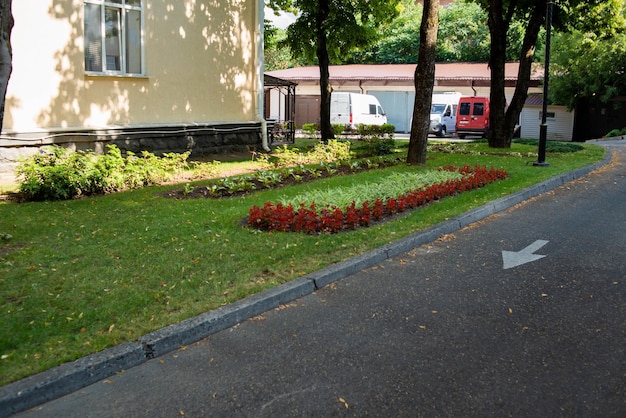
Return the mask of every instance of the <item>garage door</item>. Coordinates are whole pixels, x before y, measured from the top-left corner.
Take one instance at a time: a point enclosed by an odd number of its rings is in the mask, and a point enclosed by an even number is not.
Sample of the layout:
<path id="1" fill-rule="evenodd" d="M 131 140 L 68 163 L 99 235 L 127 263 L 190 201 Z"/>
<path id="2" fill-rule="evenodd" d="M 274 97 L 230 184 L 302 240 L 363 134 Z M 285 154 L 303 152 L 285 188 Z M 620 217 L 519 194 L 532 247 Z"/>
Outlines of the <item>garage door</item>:
<path id="1" fill-rule="evenodd" d="M 406 133 L 410 132 L 410 124 L 413 111 L 415 96 L 415 92 L 409 91 L 368 91 L 367 93 L 377 97 L 387 115 L 388 123 L 393 124 L 398 132 Z"/>

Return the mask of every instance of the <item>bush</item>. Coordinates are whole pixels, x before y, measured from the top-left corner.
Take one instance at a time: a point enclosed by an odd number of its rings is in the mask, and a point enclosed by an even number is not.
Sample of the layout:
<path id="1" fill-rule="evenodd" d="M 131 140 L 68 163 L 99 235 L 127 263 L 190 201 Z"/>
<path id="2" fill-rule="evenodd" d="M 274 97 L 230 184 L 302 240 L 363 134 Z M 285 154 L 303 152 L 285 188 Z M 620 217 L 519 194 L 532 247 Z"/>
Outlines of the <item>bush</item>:
<path id="1" fill-rule="evenodd" d="M 388 136 L 393 137 L 395 130 L 395 126 L 387 123 L 379 126 L 377 125 L 369 125 L 359 124 L 357 127 L 357 132 L 361 140 L 366 140 L 371 138 Z"/>
<path id="2" fill-rule="evenodd" d="M 332 128 L 334 136 L 339 136 L 343 133 L 345 129 L 345 125 L 341 124 L 332 124 Z"/>
<path id="3" fill-rule="evenodd" d="M 367 155 L 378 156 L 387 155 L 395 152 L 395 140 L 391 137 L 377 137 L 368 141 L 364 149 Z"/>
<path id="4" fill-rule="evenodd" d="M 318 143 L 313 150 L 305 153 L 296 148 L 290 148 L 286 145 L 276 148 L 271 155 L 264 154 L 259 157 L 260 161 L 274 168 L 301 165 L 334 162 L 348 160 L 351 158 L 350 151 L 350 145 L 349 141 L 329 140 L 328 144 Z"/>
<path id="5" fill-rule="evenodd" d="M 568 142 L 547 141 L 546 146 L 546 152 L 557 153 L 565 153 L 582 151 L 584 148 L 582 145 Z M 538 146 L 538 140 L 532 139 L 519 139 L 514 141 L 515 143 Z"/>
<path id="6" fill-rule="evenodd" d="M 91 151 L 81 151 L 75 152 L 58 146 L 46 147 L 41 153 L 22 160 L 16 169 L 16 173 L 21 180 L 20 191 L 25 200 L 66 200 L 81 196 L 101 194 L 159 183 L 169 179 L 173 173 L 177 173 L 188 167 L 186 161 L 190 153 L 178 154 L 170 153 L 160 157 L 144 151 L 140 158 L 130 151 L 125 158 L 116 146 L 108 145 L 108 153 L 98 157 Z"/>
<path id="7" fill-rule="evenodd" d="M 624 135 L 626 135 L 626 127 L 621 129 L 614 129 L 607 133 L 606 136 L 607 137 L 614 137 Z"/>
<path id="8" fill-rule="evenodd" d="M 303 124 L 302 128 L 302 132 L 310 136 L 311 137 L 316 137 L 320 129 L 319 130 L 319 125 L 314 123 L 306 123 L 308 124 Z"/>

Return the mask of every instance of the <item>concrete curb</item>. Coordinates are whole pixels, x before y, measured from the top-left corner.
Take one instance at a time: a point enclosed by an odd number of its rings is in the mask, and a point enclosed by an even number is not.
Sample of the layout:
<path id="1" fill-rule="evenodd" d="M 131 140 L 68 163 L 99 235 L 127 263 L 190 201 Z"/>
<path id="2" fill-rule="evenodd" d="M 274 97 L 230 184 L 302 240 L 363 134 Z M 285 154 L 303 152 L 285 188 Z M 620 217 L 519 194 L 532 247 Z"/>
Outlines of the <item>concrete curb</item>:
<path id="1" fill-rule="evenodd" d="M 257 315 L 311 293 L 329 284 L 420 246 L 434 241 L 443 235 L 455 232 L 473 223 L 581 177 L 610 162 L 611 154 L 609 150 L 601 162 L 560 175 L 489 203 L 425 230 L 413 234 L 348 260 L 335 264 L 292 281 L 242 300 L 145 335 L 136 343 L 126 343 L 54 368 L 0 388 L 0 417 L 6 417 L 60 397 L 130 368 L 226 329 Z"/>

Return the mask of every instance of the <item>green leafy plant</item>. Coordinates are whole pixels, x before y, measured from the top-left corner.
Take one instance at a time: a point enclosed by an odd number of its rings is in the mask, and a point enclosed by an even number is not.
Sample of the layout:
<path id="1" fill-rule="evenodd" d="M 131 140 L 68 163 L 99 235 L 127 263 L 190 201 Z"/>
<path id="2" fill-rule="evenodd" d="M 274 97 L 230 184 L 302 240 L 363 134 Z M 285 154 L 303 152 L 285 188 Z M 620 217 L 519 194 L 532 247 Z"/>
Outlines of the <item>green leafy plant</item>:
<path id="1" fill-rule="evenodd" d="M 283 199 L 279 202 L 286 206 L 291 205 L 296 208 L 302 205 L 308 206 L 312 203 L 341 207 L 346 207 L 353 202 L 359 205 L 368 200 L 373 201 L 377 198 L 386 199 L 397 196 L 412 190 L 418 189 L 427 185 L 459 179 L 463 176 L 456 171 L 440 170 L 431 170 L 424 172 L 392 173 L 379 179 L 374 183 L 367 182 L 346 187 L 312 191 L 297 195 L 288 199 Z"/>
<path id="2" fill-rule="evenodd" d="M 333 124 L 332 126 L 333 132 L 335 136 L 340 136 L 345 130 L 346 132 L 346 125 L 342 124 Z"/>
<path id="3" fill-rule="evenodd" d="M 614 129 L 610 131 L 606 134 L 606 137 L 614 137 L 624 135 L 626 135 L 626 127 L 621 129 Z"/>
<path id="4" fill-rule="evenodd" d="M 125 158 L 116 146 L 108 144 L 108 153 L 98 156 L 91 151 L 73 151 L 57 146 L 48 147 L 40 153 L 22 160 L 16 169 L 17 176 L 21 179 L 20 192 L 25 200 L 65 200 L 77 197 L 108 193 L 125 189 L 132 189 L 162 183 L 188 168 L 187 159 L 191 153 L 187 152 L 182 154 L 168 153 L 160 157 L 145 151 L 139 156 L 129 151 Z"/>
<path id="5" fill-rule="evenodd" d="M 395 140 L 391 137 L 375 137 L 367 142 L 365 149 L 368 155 L 378 156 L 390 154 L 395 152 Z"/>
<path id="6" fill-rule="evenodd" d="M 259 157 L 259 160 L 267 166 L 275 168 L 309 164 L 318 164 L 322 162 L 331 162 L 351 159 L 350 148 L 350 143 L 347 141 L 329 140 L 327 144 L 319 143 L 314 146 L 313 150 L 306 152 L 302 152 L 297 148 L 290 148 L 286 145 L 276 148 L 272 154 L 266 154 Z"/>
<path id="7" fill-rule="evenodd" d="M 190 183 L 186 183 L 183 188 L 183 192 L 186 196 L 187 195 L 193 192 L 194 188 Z"/>
<path id="8" fill-rule="evenodd" d="M 387 123 L 382 125 L 369 125 L 359 124 L 357 127 L 357 133 L 361 140 L 366 140 L 378 137 L 385 137 L 383 136 L 393 137 L 395 130 L 395 126 Z"/>
<path id="9" fill-rule="evenodd" d="M 585 148 L 580 144 L 568 142 L 548 141 L 546 144 L 546 152 L 555 153 L 566 153 L 582 151 Z M 538 146 L 538 140 L 532 139 L 522 139 L 515 141 L 518 143 L 528 145 Z"/>
<path id="10" fill-rule="evenodd" d="M 273 171 L 268 171 L 262 170 L 257 172 L 253 175 L 255 179 L 268 188 L 272 187 L 278 184 L 283 179 L 280 173 Z"/>
<path id="11" fill-rule="evenodd" d="M 302 129 L 303 134 L 305 134 L 311 137 L 317 137 L 317 135 L 320 129 L 319 130 L 319 125 L 314 123 L 307 123 L 303 124 Z"/>

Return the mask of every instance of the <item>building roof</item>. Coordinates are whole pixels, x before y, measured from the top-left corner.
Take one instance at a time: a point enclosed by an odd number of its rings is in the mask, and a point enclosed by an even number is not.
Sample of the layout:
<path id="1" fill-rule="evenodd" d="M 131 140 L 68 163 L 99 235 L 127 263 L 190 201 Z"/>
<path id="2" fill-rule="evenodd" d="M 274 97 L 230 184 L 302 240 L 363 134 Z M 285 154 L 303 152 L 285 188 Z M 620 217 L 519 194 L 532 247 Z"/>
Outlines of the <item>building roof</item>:
<path id="1" fill-rule="evenodd" d="M 290 86 L 294 86 L 298 84 L 296 82 L 281 79 L 267 74 L 264 74 L 264 85 L 267 87 L 275 87 Z"/>
<path id="2" fill-rule="evenodd" d="M 543 94 L 541 93 L 532 93 L 534 94 L 529 94 L 525 102 L 525 105 L 533 105 L 535 106 L 544 104 L 543 103 Z"/>
<path id="3" fill-rule="evenodd" d="M 375 81 L 413 81 L 416 64 L 378 64 L 374 65 L 355 64 L 351 65 L 334 65 L 329 67 L 330 79 L 334 81 L 360 81 L 364 80 Z M 435 67 L 435 80 L 482 81 L 489 81 L 491 77 L 490 69 L 487 63 L 437 63 Z M 267 74 L 286 80 L 296 81 L 319 81 L 319 66 L 308 66 L 267 72 Z M 516 81 L 519 63 L 515 62 L 505 64 L 505 80 Z M 540 81 L 543 77 L 541 72 L 535 70 L 531 76 L 531 80 Z"/>

